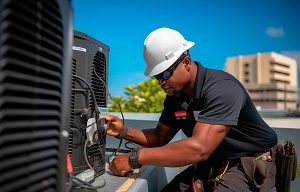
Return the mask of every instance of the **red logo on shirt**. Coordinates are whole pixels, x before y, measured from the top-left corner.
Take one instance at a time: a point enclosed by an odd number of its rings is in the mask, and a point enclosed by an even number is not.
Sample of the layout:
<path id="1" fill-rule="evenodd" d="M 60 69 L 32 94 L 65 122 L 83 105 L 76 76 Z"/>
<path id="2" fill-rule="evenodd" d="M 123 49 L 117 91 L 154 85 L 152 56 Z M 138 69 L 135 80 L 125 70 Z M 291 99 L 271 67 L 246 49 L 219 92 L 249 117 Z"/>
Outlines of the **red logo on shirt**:
<path id="1" fill-rule="evenodd" d="M 176 111 L 175 114 L 176 119 L 186 119 L 187 115 L 187 112 L 185 111 Z"/>

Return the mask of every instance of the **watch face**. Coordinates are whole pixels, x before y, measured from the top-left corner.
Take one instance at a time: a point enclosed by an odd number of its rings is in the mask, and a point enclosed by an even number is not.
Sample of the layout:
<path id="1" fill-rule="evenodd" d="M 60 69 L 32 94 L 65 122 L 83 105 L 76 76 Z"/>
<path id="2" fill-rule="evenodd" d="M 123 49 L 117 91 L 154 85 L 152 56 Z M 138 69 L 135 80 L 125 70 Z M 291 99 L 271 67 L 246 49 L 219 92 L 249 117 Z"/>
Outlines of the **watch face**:
<path id="1" fill-rule="evenodd" d="M 138 157 L 140 148 L 136 148 L 132 150 L 129 155 L 129 161 L 133 169 L 139 168 L 142 166 L 138 164 Z"/>

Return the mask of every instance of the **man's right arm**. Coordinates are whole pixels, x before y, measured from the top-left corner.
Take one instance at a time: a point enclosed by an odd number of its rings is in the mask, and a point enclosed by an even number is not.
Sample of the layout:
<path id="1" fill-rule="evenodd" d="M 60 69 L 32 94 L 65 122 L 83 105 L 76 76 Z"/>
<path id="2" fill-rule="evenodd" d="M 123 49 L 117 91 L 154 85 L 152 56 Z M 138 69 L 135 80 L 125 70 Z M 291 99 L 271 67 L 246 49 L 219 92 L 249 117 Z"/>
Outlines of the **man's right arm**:
<path id="1" fill-rule="evenodd" d="M 177 130 L 171 128 L 159 122 L 156 128 L 148 129 L 139 129 L 128 127 L 128 132 L 125 138 L 127 140 L 143 146 L 146 147 L 155 147 L 162 146 L 168 143 L 174 136 L 177 132 Z"/>
<path id="2" fill-rule="evenodd" d="M 177 132 L 178 130 L 173 129 L 159 122 L 156 128 L 148 129 L 140 129 L 129 127 L 126 135 L 124 138 L 127 140 L 143 146 L 146 147 L 156 147 L 164 145 L 168 143 L 174 136 Z M 108 123 L 107 134 L 111 136 L 119 136 L 124 126 L 119 118 L 115 116 L 109 115 L 106 119 Z"/>

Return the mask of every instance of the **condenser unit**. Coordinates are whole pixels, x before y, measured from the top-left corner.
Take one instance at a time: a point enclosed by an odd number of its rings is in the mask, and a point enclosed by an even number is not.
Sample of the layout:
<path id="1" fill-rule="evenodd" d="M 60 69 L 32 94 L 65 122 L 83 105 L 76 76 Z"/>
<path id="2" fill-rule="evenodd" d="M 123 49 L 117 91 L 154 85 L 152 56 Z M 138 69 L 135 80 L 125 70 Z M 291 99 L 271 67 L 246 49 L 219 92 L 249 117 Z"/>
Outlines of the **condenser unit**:
<path id="1" fill-rule="evenodd" d="M 72 83 L 71 106 L 69 137 L 69 152 L 73 164 L 74 174 L 77 175 L 91 168 L 94 170 L 96 176 L 102 175 L 105 171 L 105 129 L 102 127 L 103 121 L 97 131 L 95 127 L 91 129 L 91 125 L 94 121 L 90 119 L 96 116 L 93 114 L 100 109 L 95 109 L 95 104 L 92 97 L 92 92 L 94 93 L 97 104 L 99 108 L 107 108 L 107 83 L 109 48 L 108 46 L 86 34 L 78 31 L 74 32 L 73 55 L 73 76 Z M 92 90 L 89 89 L 88 84 Z"/>
<path id="2" fill-rule="evenodd" d="M 69 105 L 71 73 L 72 35 L 72 15 L 70 1 L 66 0 L 0 0 L 0 7 L 0 191 L 4 192 L 29 191 L 65 191 L 66 179 L 66 166 L 67 144 L 69 121 Z"/>

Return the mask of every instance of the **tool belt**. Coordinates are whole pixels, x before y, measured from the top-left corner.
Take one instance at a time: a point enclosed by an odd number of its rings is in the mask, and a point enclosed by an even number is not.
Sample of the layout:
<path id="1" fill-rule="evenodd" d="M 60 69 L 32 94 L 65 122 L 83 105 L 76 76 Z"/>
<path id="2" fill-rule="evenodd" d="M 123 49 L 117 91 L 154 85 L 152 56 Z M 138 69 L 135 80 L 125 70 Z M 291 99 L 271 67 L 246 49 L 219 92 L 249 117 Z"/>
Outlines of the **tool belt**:
<path id="1" fill-rule="evenodd" d="M 286 144 L 280 144 L 274 147 L 267 151 L 250 155 L 251 156 L 245 156 L 238 159 L 224 161 L 218 164 L 211 167 L 208 179 L 208 191 L 213 191 L 220 181 L 223 175 L 225 175 L 227 171 L 238 163 L 240 163 L 245 175 L 250 183 L 252 183 L 254 187 L 258 189 L 262 189 L 265 183 L 268 173 L 268 167 L 267 162 L 276 162 L 276 186 L 277 192 L 286 192 L 290 191 L 290 182 L 294 180 L 296 176 L 297 164 L 297 155 L 295 146 L 293 142 L 287 140 Z"/>
<path id="2" fill-rule="evenodd" d="M 254 154 L 250 156 L 241 157 L 240 162 L 241 160 L 241 165 L 246 176 L 248 180 L 249 181 L 253 184 L 256 189 L 260 189 L 264 186 L 267 175 L 268 168 L 266 162 L 270 162 L 274 161 L 274 155 L 276 148 L 273 148 L 265 152 Z"/>
<path id="3" fill-rule="evenodd" d="M 294 181 L 296 176 L 297 162 L 297 157 L 295 144 L 291 141 L 286 141 L 286 143 L 284 144 L 279 144 L 277 145 L 276 166 L 277 170 L 276 179 L 276 188 L 278 192 L 286 192 L 290 191 L 290 185 L 291 181 Z"/>
<path id="4" fill-rule="evenodd" d="M 254 188 L 260 189 L 262 188 L 265 182 L 265 180 L 267 176 L 267 166 L 266 162 L 269 162 L 274 161 L 275 150 L 275 146 L 274 148 L 264 152 L 252 154 L 251 156 L 246 156 L 239 159 L 230 160 L 224 161 L 217 165 L 213 166 L 212 166 L 208 181 L 209 185 L 209 191 L 213 191 L 221 180 L 221 179 L 226 173 L 230 168 L 238 164 L 238 162 L 241 166 L 243 170 L 245 175 L 249 181 L 251 183 L 256 187 Z"/>

